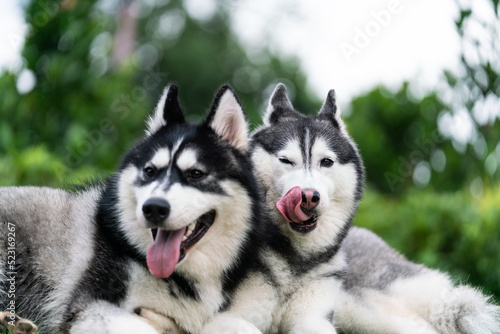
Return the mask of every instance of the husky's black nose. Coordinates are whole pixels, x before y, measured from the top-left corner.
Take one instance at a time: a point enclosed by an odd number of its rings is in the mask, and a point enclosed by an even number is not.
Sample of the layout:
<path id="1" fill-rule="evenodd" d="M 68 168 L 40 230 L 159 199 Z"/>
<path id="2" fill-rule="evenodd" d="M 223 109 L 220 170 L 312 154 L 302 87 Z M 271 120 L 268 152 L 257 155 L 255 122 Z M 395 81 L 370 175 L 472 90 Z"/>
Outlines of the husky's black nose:
<path id="1" fill-rule="evenodd" d="M 317 191 L 310 189 L 306 189 L 302 191 L 302 200 L 301 207 L 302 207 L 307 210 L 311 210 L 317 206 L 319 206 L 318 205 L 320 201 L 320 193 Z"/>
<path id="2" fill-rule="evenodd" d="M 147 200 L 144 204 L 142 208 L 143 213 L 145 218 L 150 222 L 154 224 L 158 224 L 164 221 L 169 215 L 170 211 L 170 207 L 169 203 L 165 200 L 161 198 L 156 198 L 154 197 Z"/>

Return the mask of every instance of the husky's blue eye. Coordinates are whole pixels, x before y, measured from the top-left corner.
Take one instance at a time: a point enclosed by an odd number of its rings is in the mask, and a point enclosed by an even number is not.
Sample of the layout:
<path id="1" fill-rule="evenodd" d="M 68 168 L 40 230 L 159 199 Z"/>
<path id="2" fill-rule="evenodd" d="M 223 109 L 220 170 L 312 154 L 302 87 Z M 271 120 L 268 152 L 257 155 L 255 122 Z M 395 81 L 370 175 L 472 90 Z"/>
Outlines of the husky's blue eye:
<path id="1" fill-rule="evenodd" d="M 281 163 L 288 164 L 293 166 L 294 164 L 294 163 L 286 158 L 282 157 L 280 158 L 279 159 L 279 160 Z"/>
<path id="2" fill-rule="evenodd" d="M 154 177 L 156 174 L 156 170 L 154 168 L 150 167 L 146 167 L 145 169 L 144 167 L 144 171 L 143 169 L 145 175 L 150 178 Z"/>
<path id="3" fill-rule="evenodd" d="M 188 176 L 193 179 L 199 179 L 201 178 L 206 174 L 201 171 L 196 169 L 192 169 L 194 170 L 190 170 Z"/>
<path id="4" fill-rule="evenodd" d="M 320 166 L 323 167 L 329 167 L 333 166 L 334 162 L 334 161 L 328 158 L 325 158 L 320 161 Z"/>

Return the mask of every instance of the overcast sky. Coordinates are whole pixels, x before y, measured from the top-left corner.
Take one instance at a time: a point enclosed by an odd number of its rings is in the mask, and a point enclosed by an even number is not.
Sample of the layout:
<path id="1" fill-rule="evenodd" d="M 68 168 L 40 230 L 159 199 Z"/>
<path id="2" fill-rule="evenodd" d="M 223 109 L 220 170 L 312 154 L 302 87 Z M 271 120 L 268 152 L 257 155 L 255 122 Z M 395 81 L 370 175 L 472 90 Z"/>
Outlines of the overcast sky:
<path id="1" fill-rule="evenodd" d="M 236 11 L 237 30 L 247 43 L 257 45 L 263 41 L 262 36 L 268 36 L 272 47 L 279 52 L 299 55 L 314 91 L 324 97 L 330 88 L 337 89 L 340 100 L 347 99 L 380 83 L 395 87 L 405 80 L 415 80 L 427 87 L 435 85 L 444 68 L 453 68 L 457 65 L 459 50 L 459 40 L 454 25 L 454 17 L 459 13 L 453 0 L 434 1 L 430 0 L 373 0 L 333 1 L 317 0 L 301 1 L 279 0 L 272 1 L 262 0 L 240 0 L 241 4 Z M 292 14 L 278 16 L 281 10 Z M 297 6 L 289 7 L 290 2 Z M 271 7 L 266 11 L 261 9 Z"/>
<path id="2" fill-rule="evenodd" d="M 234 7 L 233 24 L 235 31 L 250 48 L 269 47 L 278 54 L 298 56 L 307 75 L 309 87 L 320 97 L 326 96 L 327 90 L 336 88 L 341 104 L 346 104 L 354 95 L 359 94 L 380 83 L 393 87 L 399 86 L 404 79 L 419 83 L 418 87 L 431 88 L 435 85 L 444 68 L 453 69 L 457 63 L 459 51 L 459 41 L 454 26 L 454 18 L 458 13 L 454 0 L 417 0 L 357 0 L 347 1 L 333 0 L 329 1 L 321 0 L 239 0 Z M 0 43 L 3 47 L 0 53 L 0 67 L 16 67 L 19 62 L 19 51 L 22 45 L 23 27 L 22 12 L 16 0 L 0 1 Z M 188 8 L 198 8 L 198 16 L 211 9 L 211 0 L 187 0 Z"/>

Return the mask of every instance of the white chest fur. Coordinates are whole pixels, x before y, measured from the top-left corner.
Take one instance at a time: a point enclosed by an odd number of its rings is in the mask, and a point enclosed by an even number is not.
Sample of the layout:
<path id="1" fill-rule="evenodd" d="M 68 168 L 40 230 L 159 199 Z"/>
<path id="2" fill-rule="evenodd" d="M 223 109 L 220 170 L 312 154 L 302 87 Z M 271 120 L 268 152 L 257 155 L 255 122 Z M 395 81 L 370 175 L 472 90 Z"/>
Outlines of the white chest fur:
<path id="1" fill-rule="evenodd" d="M 195 333 L 200 331 L 203 324 L 219 310 L 220 306 L 223 302 L 223 296 L 221 292 L 222 284 L 219 278 L 206 275 L 193 280 L 194 284 L 193 290 L 194 290 L 196 297 L 186 295 L 175 282 L 171 281 L 158 279 L 149 273 L 146 268 L 136 263 L 130 263 L 130 280 L 128 286 L 127 295 L 121 306 L 130 312 L 139 307 L 148 309 L 171 318 L 177 323 L 177 325 L 186 331 Z"/>

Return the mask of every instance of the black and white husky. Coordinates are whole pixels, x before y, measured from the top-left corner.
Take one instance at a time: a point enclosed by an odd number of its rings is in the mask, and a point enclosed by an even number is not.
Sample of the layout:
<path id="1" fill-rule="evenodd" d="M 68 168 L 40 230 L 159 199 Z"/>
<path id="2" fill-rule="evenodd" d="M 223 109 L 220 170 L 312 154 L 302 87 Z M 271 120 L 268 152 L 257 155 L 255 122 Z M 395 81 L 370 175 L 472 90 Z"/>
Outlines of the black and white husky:
<path id="1" fill-rule="evenodd" d="M 57 189 L 29 187 L 0 187 L 0 224 L 2 237 L 0 252 L 0 308 L 37 322 L 41 332 L 58 333 L 159 333 L 155 328 L 169 329 L 168 321 L 172 321 L 170 332 L 200 333 L 205 322 L 220 310 L 228 307 L 240 283 L 259 262 L 254 250 L 259 248 L 260 228 L 264 223 L 259 210 L 258 192 L 247 153 L 248 141 L 247 122 L 241 106 L 230 88 L 225 86 L 218 92 L 207 119 L 200 125 L 186 124 L 178 99 L 178 88 L 172 84 L 164 93 L 153 116 L 149 119 L 146 135 L 125 157 L 117 172 L 105 183 L 73 192 Z M 218 333 L 207 329 L 204 333 Z"/>
<path id="2" fill-rule="evenodd" d="M 331 274 L 344 280 L 342 288 L 335 294 L 328 295 L 332 291 L 323 291 L 323 298 L 311 299 L 334 306 L 334 323 L 342 333 L 479 333 L 500 333 L 500 310 L 476 289 L 464 285 L 455 287 L 447 275 L 410 262 L 398 254 L 369 230 L 349 227 L 363 192 L 364 169 L 355 144 L 351 139 L 337 109 L 334 90 L 330 91 L 319 113 L 313 116 L 306 116 L 294 110 L 283 85 L 279 84 L 273 92 L 264 117 L 264 124 L 252 135 L 251 152 L 260 185 L 273 221 L 287 237 L 291 248 L 286 250 L 293 257 L 281 262 L 281 273 L 291 269 L 300 272 L 307 262 L 300 259 L 309 259 L 309 266 L 318 268 L 334 258 L 338 259 L 331 267 Z M 318 285 L 317 289 L 310 287 L 309 292 L 321 294 L 322 286 Z M 306 313 L 310 304 L 304 296 L 303 309 Z M 316 282 L 311 281 L 302 284 L 314 286 Z M 344 258 L 347 265 L 342 267 Z"/>
<path id="3" fill-rule="evenodd" d="M 309 326 L 302 329 L 304 333 L 336 333 L 332 325 L 334 315 L 338 312 L 340 290 L 346 270 L 346 257 L 340 246 L 348 232 L 363 191 L 364 179 L 364 169 L 355 144 L 349 139 L 342 122 L 338 117 L 334 97 L 330 95 L 316 116 L 307 117 L 295 111 L 286 94 L 285 86 L 279 84 L 272 95 L 264 119 L 264 125 L 257 129 L 252 136 L 251 153 L 259 183 L 274 225 L 278 228 L 286 239 L 276 243 L 268 256 L 275 263 L 270 266 L 277 276 L 283 276 L 280 281 L 287 281 L 290 288 L 301 292 L 295 294 L 293 304 L 298 310 L 286 321 L 293 324 L 293 319 L 301 319 Z M 305 321 L 306 315 L 311 321 Z"/>

